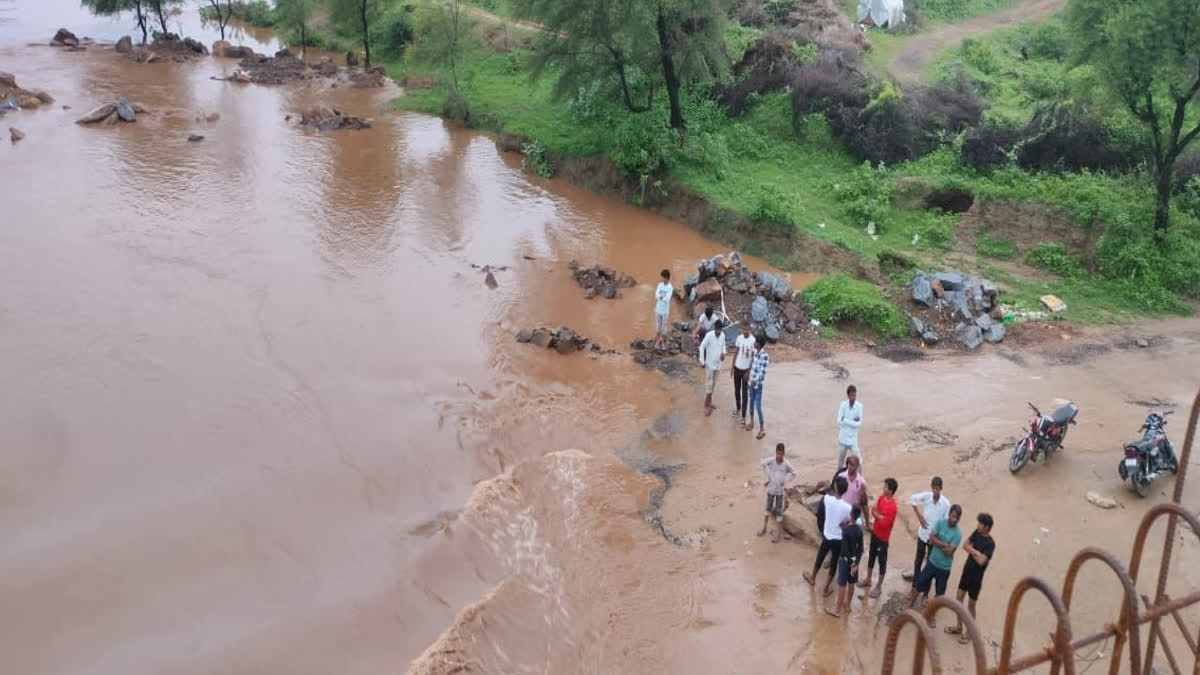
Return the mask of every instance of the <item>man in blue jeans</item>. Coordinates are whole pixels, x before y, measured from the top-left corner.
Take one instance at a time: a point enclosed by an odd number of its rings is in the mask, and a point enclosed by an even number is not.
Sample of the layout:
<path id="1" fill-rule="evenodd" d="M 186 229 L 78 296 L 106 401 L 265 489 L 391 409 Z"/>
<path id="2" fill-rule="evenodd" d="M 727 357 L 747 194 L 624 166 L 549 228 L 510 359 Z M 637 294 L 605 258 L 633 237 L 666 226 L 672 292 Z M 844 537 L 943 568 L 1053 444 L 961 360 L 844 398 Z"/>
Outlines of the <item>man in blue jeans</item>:
<path id="1" fill-rule="evenodd" d="M 915 609 L 918 597 L 927 598 L 931 587 L 935 587 L 936 596 L 941 596 L 945 594 L 952 567 L 952 557 L 962 538 L 958 524 L 962 512 L 961 505 L 954 504 L 950 509 L 946 518 L 936 523 L 929 536 L 929 545 L 931 549 L 928 562 L 915 579 L 910 596 L 910 606 Z"/>

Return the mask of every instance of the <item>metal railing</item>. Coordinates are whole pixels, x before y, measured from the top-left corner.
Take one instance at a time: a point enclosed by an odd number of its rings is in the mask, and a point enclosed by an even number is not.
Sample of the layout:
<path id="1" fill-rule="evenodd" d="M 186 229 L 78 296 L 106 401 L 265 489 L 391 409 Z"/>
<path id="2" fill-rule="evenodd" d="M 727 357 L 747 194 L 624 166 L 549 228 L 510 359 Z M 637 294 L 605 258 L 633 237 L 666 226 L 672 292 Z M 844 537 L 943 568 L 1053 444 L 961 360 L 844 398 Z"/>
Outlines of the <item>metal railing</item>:
<path id="1" fill-rule="evenodd" d="M 941 658 L 930 622 L 939 610 L 949 611 L 962 620 L 966 637 L 971 645 L 976 675 L 1007 675 L 1049 663 L 1051 675 L 1076 673 L 1076 651 L 1109 639 L 1114 640 L 1109 669 L 1110 675 L 1118 673 L 1124 652 L 1128 649 L 1129 674 L 1151 675 L 1156 650 L 1160 647 L 1175 675 L 1184 673 L 1164 633 L 1162 622 L 1169 615 L 1180 631 L 1192 657 L 1191 674 L 1200 675 L 1200 641 L 1189 629 L 1180 613 L 1183 609 L 1200 603 L 1200 590 L 1174 600 L 1166 592 L 1177 525 L 1182 519 L 1200 539 L 1200 520 L 1180 505 L 1200 410 L 1200 392 L 1192 407 L 1171 502 L 1152 507 L 1142 519 L 1134 541 L 1128 570 L 1108 551 L 1092 547 L 1082 549 L 1071 560 L 1060 596 L 1047 582 L 1035 577 L 1027 577 L 1018 582 L 1010 595 L 997 665 L 988 667 L 983 638 L 971 615 L 961 603 L 946 596 L 937 597 L 927 603 L 922 612 L 906 610 L 894 619 L 888 632 L 882 669 L 884 675 L 895 673 L 896 651 L 905 626 L 913 626 L 917 636 L 910 673 L 922 675 L 927 660 L 934 675 L 942 673 Z M 1088 562 L 1094 560 L 1105 565 L 1113 572 L 1122 589 L 1122 602 L 1118 620 L 1104 625 L 1100 631 L 1078 638 L 1074 638 L 1069 613 L 1079 571 Z M 1028 591 L 1039 593 L 1047 599 L 1055 614 L 1056 627 L 1049 643 L 1039 651 L 1017 658 L 1013 657 L 1014 632 L 1021 601 Z M 1138 594 L 1135 586 L 1151 527 L 1162 517 L 1168 518 L 1154 597 Z M 1149 636 L 1143 653 L 1142 631 L 1148 625 Z"/>

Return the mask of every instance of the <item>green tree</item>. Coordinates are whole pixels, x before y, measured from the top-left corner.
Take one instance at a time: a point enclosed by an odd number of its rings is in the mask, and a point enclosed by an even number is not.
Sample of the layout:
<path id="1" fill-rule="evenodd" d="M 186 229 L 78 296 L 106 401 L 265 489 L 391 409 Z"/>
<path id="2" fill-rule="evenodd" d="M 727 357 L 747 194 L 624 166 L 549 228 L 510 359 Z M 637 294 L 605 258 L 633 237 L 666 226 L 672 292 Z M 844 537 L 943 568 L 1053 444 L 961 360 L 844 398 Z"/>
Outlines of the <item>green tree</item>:
<path id="1" fill-rule="evenodd" d="M 353 26 L 353 30 L 360 35 L 364 53 L 364 68 L 371 68 L 371 50 L 370 27 L 378 12 L 379 6 L 379 0 L 330 0 L 331 4 L 330 8 L 334 19 L 348 26 Z"/>
<path id="2" fill-rule="evenodd" d="M 171 14 L 171 6 L 183 4 L 183 0 L 138 0 L 147 7 L 149 13 L 156 18 L 159 24 L 161 34 L 165 34 L 169 33 L 168 26 L 168 18 Z"/>
<path id="3" fill-rule="evenodd" d="M 220 29 L 221 40 L 225 40 L 226 34 L 226 28 L 232 16 L 233 12 L 232 0 L 225 0 L 225 5 L 223 9 L 220 0 L 208 0 L 209 6 L 212 6 L 212 12 Z"/>
<path id="4" fill-rule="evenodd" d="M 115 16 L 127 11 L 133 12 L 136 25 L 142 34 L 142 45 L 148 41 L 148 8 L 145 0 L 82 0 L 82 5 L 87 8 L 94 14 L 102 16 Z"/>
<path id="5" fill-rule="evenodd" d="M 1148 130 L 1150 158 L 1155 173 L 1157 200 L 1154 222 L 1155 233 L 1161 239 L 1168 229 L 1172 178 L 1175 161 L 1200 132 L 1195 103 L 1200 87 L 1200 0 L 1070 0 L 1067 10 L 1067 25 L 1072 37 L 1077 58 L 1094 65 L 1102 82 Z"/>
<path id="6" fill-rule="evenodd" d="M 275 7 L 280 23 L 297 31 L 302 49 L 307 46 L 308 40 L 307 30 L 315 7 L 315 0 L 276 0 Z"/>
<path id="7" fill-rule="evenodd" d="M 461 0 L 435 0 L 424 7 L 418 21 L 419 47 L 429 58 L 449 66 L 451 74 L 451 84 L 455 94 L 460 93 L 461 73 L 466 51 L 467 42 L 472 22 Z"/>

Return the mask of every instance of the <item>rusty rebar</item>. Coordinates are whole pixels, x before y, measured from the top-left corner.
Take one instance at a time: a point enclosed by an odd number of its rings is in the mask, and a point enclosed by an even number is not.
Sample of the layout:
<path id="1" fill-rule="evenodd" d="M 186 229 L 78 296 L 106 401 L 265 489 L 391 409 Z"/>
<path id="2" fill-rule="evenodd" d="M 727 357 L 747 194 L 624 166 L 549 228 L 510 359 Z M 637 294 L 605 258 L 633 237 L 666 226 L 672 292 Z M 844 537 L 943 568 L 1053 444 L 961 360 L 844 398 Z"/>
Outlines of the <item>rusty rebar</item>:
<path id="1" fill-rule="evenodd" d="M 911 623 L 918 632 L 917 643 L 914 650 L 914 661 L 910 672 L 914 675 L 922 675 L 925 657 L 927 650 L 931 664 L 933 675 L 941 675 L 940 658 L 933 640 L 934 636 L 930 626 L 922 616 L 911 609 L 907 609 L 894 618 L 888 630 L 885 655 L 883 663 L 883 675 L 893 675 L 894 667 L 895 653 L 900 634 L 906 624 Z"/>
<path id="2" fill-rule="evenodd" d="M 1049 602 L 1056 618 L 1056 626 L 1051 646 L 1047 654 L 1051 663 L 1051 673 L 1057 673 L 1060 666 L 1065 668 L 1067 675 L 1074 675 L 1074 653 L 1071 649 L 1071 638 L 1070 621 L 1063 601 L 1053 589 L 1044 581 L 1036 577 L 1026 577 L 1017 583 L 1011 594 L 1007 609 L 999 660 L 997 671 L 1003 673 L 1021 670 L 1027 666 L 1018 661 L 1018 665 L 1011 665 L 1013 639 L 1015 635 L 1015 628 L 1020 602 L 1027 591 L 1034 590 L 1040 592 Z M 1039 659 L 1040 663 L 1047 659 Z"/>
<path id="3" fill-rule="evenodd" d="M 1063 588 L 1063 603 L 1069 614 L 1077 575 L 1084 563 L 1090 560 L 1097 560 L 1108 566 L 1117 577 L 1122 586 L 1124 593 L 1119 621 L 1117 625 L 1106 632 L 1115 637 L 1111 658 L 1109 673 L 1114 675 L 1118 672 L 1122 650 L 1127 637 L 1132 634 L 1130 642 L 1130 673 L 1137 673 L 1140 669 L 1140 644 L 1138 624 L 1135 618 L 1139 606 L 1134 582 L 1126 570 L 1111 553 L 1094 547 L 1088 547 L 1078 552 L 1073 558 L 1068 568 Z"/>

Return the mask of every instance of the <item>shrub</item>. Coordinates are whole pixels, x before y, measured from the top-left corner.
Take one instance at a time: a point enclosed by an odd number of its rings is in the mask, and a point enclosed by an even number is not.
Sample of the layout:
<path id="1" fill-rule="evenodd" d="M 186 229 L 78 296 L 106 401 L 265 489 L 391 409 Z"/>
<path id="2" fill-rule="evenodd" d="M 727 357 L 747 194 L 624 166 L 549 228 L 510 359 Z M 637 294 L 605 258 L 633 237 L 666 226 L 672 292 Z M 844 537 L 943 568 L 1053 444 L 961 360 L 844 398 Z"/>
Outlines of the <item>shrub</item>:
<path id="1" fill-rule="evenodd" d="M 927 211 L 915 229 L 915 234 L 919 235 L 918 242 L 922 247 L 943 251 L 950 251 L 955 246 L 955 231 L 959 218 L 957 214 L 934 211 Z"/>
<path id="2" fill-rule="evenodd" d="M 744 26 L 748 26 L 760 28 L 765 27 L 769 21 L 770 17 L 763 8 L 760 0 L 744 0 L 734 13 L 734 17 L 736 21 Z"/>
<path id="3" fill-rule="evenodd" d="M 522 144 L 522 169 L 528 172 L 532 172 L 543 178 L 550 178 L 553 174 L 553 170 L 546 156 L 546 150 L 543 144 L 536 140 L 532 140 Z"/>
<path id="4" fill-rule="evenodd" d="M 1023 46 L 1031 58 L 1061 61 L 1067 57 L 1069 52 L 1069 45 L 1066 32 L 1061 22 L 1055 21 L 1047 21 L 1037 25 L 1026 35 Z"/>
<path id="5" fill-rule="evenodd" d="M 1022 133 L 1023 139 L 1019 144 L 1018 164 L 1028 170 L 1057 172 L 1086 170 L 1097 171 L 1125 171 L 1136 163 L 1136 156 L 1127 148 L 1117 147 L 1107 128 L 1089 109 L 1081 105 L 1053 104 L 1037 111 Z"/>
<path id="6" fill-rule="evenodd" d="M 875 223 L 877 231 L 881 231 L 895 192 L 895 182 L 882 162 L 873 167 L 869 162 L 865 162 L 831 186 L 834 195 L 843 206 L 848 216 L 860 227 L 865 227 L 870 223 Z"/>
<path id="7" fill-rule="evenodd" d="M 705 131 L 700 133 L 689 136 L 685 150 L 685 154 L 689 159 L 702 167 L 718 180 L 724 180 L 728 172 L 728 165 L 732 158 L 724 134 Z"/>
<path id="8" fill-rule="evenodd" d="M 797 71 L 792 80 L 792 94 L 793 124 L 796 128 L 807 114 L 817 112 L 830 116 L 845 108 L 861 109 L 867 104 L 868 98 L 865 88 L 865 80 L 856 72 L 842 67 L 837 60 L 820 55 L 814 63 Z"/>
<path id="9" fill-rule="evenodd" d="M 443 105 L 442 116 L 460 124 L 466 125 L 470 123 L 471 119 L 470 107 L 468 101 L 459 92 L 451 92 L 447 98 Z"/>
<path id="10" fill-rule="evenodd" d="M 825 324 L 856 323 L 867 327 L 884 337 L 895 338 L 904 336 L 907 331 L 906 319 L 900 309 L 872 284 L 854 279 L 840 273 L 824 277 L 804 289 L 802 296 L 804 302 L 813 307 L 812 315 Z"/>
<path id="11" fill-rule="evenodd" d="M 960 51 L 964 62 L 987 75 L 995 74 L 1001 69 L 1000 57 L 983 38 L 965 38 L 961 44 Z"/>
<path id="12" fill-rule="evenodd" d="M 386 59 L 393 60 L 401 58 L 407 46 L 412 43 L 414 34 L 412 15 L 404 6 L 390 6 L 371 26 L 371 38 L 375 47 Z"/>
<path id="13" fill-rule="evenodd" d="M 751 221 L 758 224 L 767 225 L 774 229 L 790 234 L 794 229 L 797 222 L 796 216 L 801 210 L 801 206 L 793 194 L 785 193 L 774 185 L 763 184 L 756 187 L 756 192 L 753 196 L 753 207 L 748 215 Z"/>
<path id="14" fill-rule="evenodd" d="M 759 37 L 745 52 L 733 69 L 734 80 L 720 92 L 720 103 L 734 116 L 740 115 L 746 108 L 753 95 L 783 90 L 794 77 L 797 70 L 794 38 L 784 31 L 775 31 Z"/>
<path id="15" fill-rule="evenodd" d="M 799 0 L 762 0 L 761 5 L 766 14 L 776 23 L 785 23 L 791 13 L 797 9 L 799 5 Z"/>
<path id="16" fill-rule="evenodd" d="M 615 132 L 614 143 L 611 153 L 613 160 L 626 175 L 644 182 L 649 178 L 661 176 L 676 163 L 679 154 L 677 134 L 669 126 L 666 119 L 656 111 L 624 116 Z"/>
<path id="17" fill-rule="evenodd" d="M 1135 282 L 1144 286 L 1160 286 L 1168 290 L 1193 297 L 1200 296 L 1200 267 L 1195 262 L 1200 259 L 1200 246 L 1197 242 L 1198 232 L 1195 223 L 1177 223 L 1168 233 L 1162 247 L 1156 244 L 1149 222 L 1136 222 L 1127 216 L 1122 216 L 1107 224 L 1096 246 L 1096 258 L 1101 273 L 1108 278 L 1125 282 Z"/>
<path id="18" fill-rule="evenodd" d="M 1005 124 L 985 124 L 972 130 L 965 135 L 960 153 L 961 161 L 967 166 L 980 171 L 984 171 L 1008 162 L 1014 147 L 1021 137 L 1021 131 Z"/>
<path id="19" fill-rule="evenodd" d="M 1028 253 L 1025 259 L 1028 263 L 1058 276 L 1069 279 L 1078 277 L 1082 275 L 1082 269 L 1078 261 L 1071 257 L 1064 246 L 1060 243 L 1042 242 L 1033 247 Z"/>

